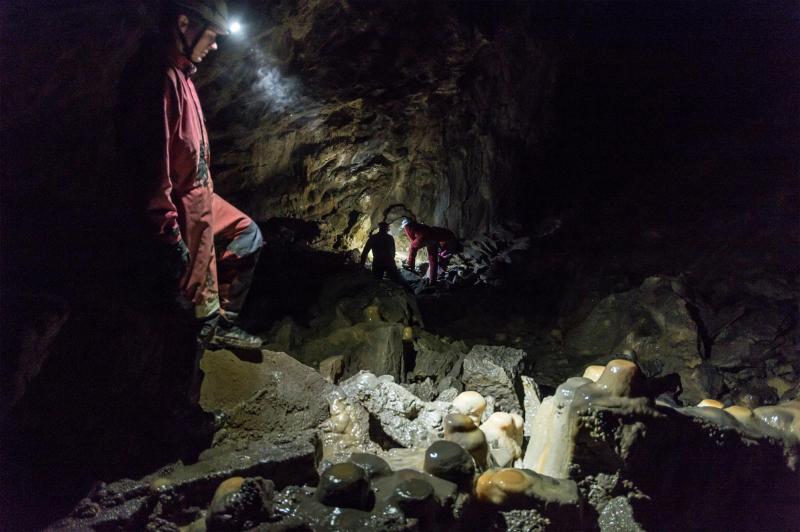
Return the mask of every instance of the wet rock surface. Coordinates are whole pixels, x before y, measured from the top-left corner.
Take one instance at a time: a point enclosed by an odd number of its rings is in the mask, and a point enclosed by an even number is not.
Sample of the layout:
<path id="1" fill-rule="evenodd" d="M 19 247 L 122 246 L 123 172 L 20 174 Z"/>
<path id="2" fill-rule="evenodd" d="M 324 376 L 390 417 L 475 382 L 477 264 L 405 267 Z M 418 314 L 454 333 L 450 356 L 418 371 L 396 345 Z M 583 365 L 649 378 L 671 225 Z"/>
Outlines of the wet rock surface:
<path id="1" fill-rule="evenodd" d="M 230 411 L 221 430 L 216 433 L 214 440 L 214 446 L 230 446 L 240 442 L 257 441 L 269 436 L 284 437 L 298 431 L 313 429 L 329 417 L 329 406 L 326 397 L 332 390 L 332 386 L 317 372 L 286 354 L 264 350 L 255 354 L 256 358 L 262 359 L 259 363 L 263 381 L 257 391 L 245 401 L 240 403 Z M 231 354 L 223 352 L 220 355 L 231 362 Z M 218 384 L 224 387 L 224 380 Z"/>
<path id="2" fill-rule="evenodd" d="M 470 454 L 460 444 L 450 441 L 437 441 L 426 450 L 424 466 L 424 471 L 440 478 L 451 481 L 462 486 L 471 484 L 475 471 L 475 464 Z"/>
<path id="3" fill-rule="evenodd" d="M 528 447 L 534 467 L 556 472 L 560 479 L 530 469 L 487 467 L 487 440 L 496 441 L 495 429 L 510 426 L 507 437 L 520 442 L 524 423 L 513 414 L 495 412 L 484 422 L 486 434 L 467 414 L 449 413 L 444 420 L 444 439 L 407 440 L 404 458 L 355 452 L 346 459 L 327 464 L 317 477 L 321 448 L 314 431 L 295 432 L 282 442 L 277 439 L 215 447 L 203 454 L 196 465 L 173 465 L 137 481 L 126 480 L 99 486 L 77 505 L 72 516 L 54 525 L 53 529 L 83 526 L 172 528 L 202 521 L 210 531 L 257 526 L 269 531 L 308 527 L 313 530 L 355 530 L 374 527 L 384 530 L 480 529 L 485 530 L 628 530 L 730 526 L 753 531 L 766 524 L 771 530 L 791 530 L 800 500 L 800 408 L 796 401 L 751 409 L 707 400 L 699 407 L 684 407 L 653 401 L 646 378 L 633 361 L 621 359 L 609 361 L 596 381 L 576 376 L 566 382 L 540 404 Z M 426 405 L 390 378 L 362 372 L 343 383 L 333 395 L 331 417 L 322 427 L 344 424 L 339 415 L 357 404 L 367 412 L 381 404 L 397 415 Z M 468 437 L 483 442 L 477 448 Z M 382 394 L 364 393 L 383 388 Z M 554 470 L 549 464 L 555 454 Z"/>

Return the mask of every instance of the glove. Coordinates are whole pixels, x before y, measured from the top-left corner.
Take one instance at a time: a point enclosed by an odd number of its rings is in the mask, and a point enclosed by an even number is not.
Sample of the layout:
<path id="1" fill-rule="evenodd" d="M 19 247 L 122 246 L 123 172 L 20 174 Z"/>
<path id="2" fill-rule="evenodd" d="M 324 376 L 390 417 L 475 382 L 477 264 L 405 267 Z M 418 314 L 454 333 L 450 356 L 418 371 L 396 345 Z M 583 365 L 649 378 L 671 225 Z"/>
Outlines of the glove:
<path id="1" fill-rule="evenodd" d="M 183 277 L 188 270 L 190 259 L 190 254 L 188 248 L 182 239 L 169 247 L 167 254 L 167 266 L 170 273 L 175 280 L 179 279 Z"/>

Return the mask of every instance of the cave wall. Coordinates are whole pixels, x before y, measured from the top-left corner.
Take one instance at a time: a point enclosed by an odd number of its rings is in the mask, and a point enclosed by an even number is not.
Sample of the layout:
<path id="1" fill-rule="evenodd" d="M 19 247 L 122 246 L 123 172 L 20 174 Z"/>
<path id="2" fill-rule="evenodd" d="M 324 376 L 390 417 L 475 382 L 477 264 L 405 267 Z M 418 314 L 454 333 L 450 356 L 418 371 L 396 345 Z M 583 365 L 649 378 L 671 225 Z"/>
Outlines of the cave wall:
<path id="1" fill-rule="evenodd" d="M 492 6 L 420 2 L 351 2 L 327 1 L 252 3 L 247 12 L 246 35 L 239 42 L 232 37 L 197 78 L 212 131 L 218 189 L 234 198 L 257 218 L 286 216 L 320 221 L 324 243 L 345 249 L 359 246 L 391 205 L 402 205 L 389 216 L 390 221 L 407 212 L 430 224 L 448 226 L 463 238 L 487 229 L 493 223 L 516 218 L 520 207 L 514 200 L 514 190 L 522 180 L 535 178 L 523 164 L 526 153 L 536 151 L 552 122 L 551 103 L 557 76 L 557 57 L 530 30 L 531 9 L 524 4 L 502 10 L 487 22 Z"/>

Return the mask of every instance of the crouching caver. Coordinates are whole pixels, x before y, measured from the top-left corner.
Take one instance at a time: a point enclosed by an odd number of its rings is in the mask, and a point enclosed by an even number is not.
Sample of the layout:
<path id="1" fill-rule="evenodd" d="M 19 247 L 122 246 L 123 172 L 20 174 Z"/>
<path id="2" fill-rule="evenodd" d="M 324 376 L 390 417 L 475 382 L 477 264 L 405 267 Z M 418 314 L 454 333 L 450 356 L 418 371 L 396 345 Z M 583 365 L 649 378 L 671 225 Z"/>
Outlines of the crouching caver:
<path id="1" fill-rule="evenodd" d="M 460 251 L 461 247 L 457 238 L 453 232 L 445 228 L 428 226 L 404 217 L 400 225 L 410 241 L 408 260 L 404 266 L 413 271 L 415 267 L 416 256 L 419 249 L 426 248 L 429 262 L 428 279 L 431 284 L 436 284 L 441 276 L 446 270 L 452 255 Z"/>
<path id="2" fill-rule="evenodd" d="M 132 64 L 150 65 L 152 82 L 133 79 L 132 84 L 139 88 L 121 86 L 121 92 L 129 91 L 132 101 L 124 149 L 146 162 L 137 164 L 144 169 L 139 177 L 148 189 L 143 200 L 150 224 L 160 241 L 171 250 L 180 298 L 202 323 L 201 339 L 212 344 L 243 348 L 257 348 L 262 340 L 238 328 L 236 321 L 249 289 L 262 244 L 262 237 L 258 227 L 250 218 L 215 193 L 210 170 L 209 138 L 201 105 L 191 78 L 206 55 L 217 49 L 216 36 L 228 34 L 227 10 L 224 2 L 217 0 L 171 0 L 164 3 L 159 36 L 144 42 L 140 54 L 149 54 L 155 58 L 133 60 Z M 147 138 L 156 139 L 160 145 L 147 144 Z M 157 129 L 149 127 L 150 121 L 158 125 Z M 123 80 L 132 78 L 130 70 Z"/>

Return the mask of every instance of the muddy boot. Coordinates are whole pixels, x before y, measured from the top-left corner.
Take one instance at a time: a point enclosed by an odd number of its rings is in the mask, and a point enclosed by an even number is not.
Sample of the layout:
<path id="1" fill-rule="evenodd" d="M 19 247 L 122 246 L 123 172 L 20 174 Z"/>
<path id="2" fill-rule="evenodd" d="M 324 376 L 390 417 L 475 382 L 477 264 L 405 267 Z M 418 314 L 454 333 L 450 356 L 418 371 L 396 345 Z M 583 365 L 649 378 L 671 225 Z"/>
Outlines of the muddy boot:
<path id="1" fill-rule="evenodd" d="M 209 345 L 219 347 L 224 347 L 242 349 L 256 349 L 260 348 L 262 344 L 262 340 L 258 337 L 246 332 L 236 325 L 234 321 L 224 316 L 219 316 L 213 329 L 213 335 L 210 340 Z"/>

